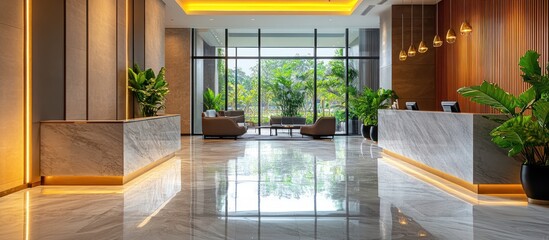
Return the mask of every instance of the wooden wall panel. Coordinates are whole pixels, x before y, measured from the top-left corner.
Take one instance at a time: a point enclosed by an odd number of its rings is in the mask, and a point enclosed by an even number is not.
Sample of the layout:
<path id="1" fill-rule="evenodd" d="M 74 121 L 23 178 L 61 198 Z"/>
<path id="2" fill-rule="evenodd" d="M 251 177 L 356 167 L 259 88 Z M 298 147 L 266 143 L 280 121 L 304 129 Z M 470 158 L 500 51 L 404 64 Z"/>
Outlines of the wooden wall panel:
<path id="1" fill-rule="evenodd" d="M 40 181 L 40 122 L 47 120 L 57 120 L 65 118 L 65 62 L 64 48 L 65 44 L 64 33 L 64 0 L 50 0 L 48 1 L 32 1 L 32 112 L 32 149 L 31 153 L 32 157 L 31 169 L 32 175 L 32 182 Z"/>
<path id="2" fill-rule="evenodd" d="M 23 49 L 24 44 L 23 1 L 17 0 L 1 0 L 0 7 L 3 11 L 0 15 L 0 71 L 3 75 L 0 78 L 0 104 L 3 110 L 0 116 L 0 195 L 2 197 L 2 192 L 14 188 L 18 187 L 24 184 L 24 97 L 24 77 L 23 73 L 24 67 Z"/>
<path id="3" fill-rule="evenodd" d="M 191 56 L 190 29 L 186 29 L 166 29 L 165 45 L 166 49 L 165 53 L 166 59 L 166 79 L 170 86 L 170 92 L 167 97 L 166 102 L 166 108 L 165 112 L 171 114 L 181 114 L 181 134 L 191 134 L 191 103 L 191 87 L 190 70 Z"/>
<path id="4" fill-rule="evenodd" d="M 86 66 L 87 46 L 86 42 L 87 36 L 87 0 L 71 0 L 65 2 L 65 54 L 66 61 L 65 70 L 65 86 L 66 90 L 65 99 L 66 106 L 65 113 L 66 120 L 87 120 L 87 100 L 86 96 L 87 86 L 87 64 Z"/>
<path id="5" fill-rule="evenodd" d="M 161 0 L 146 0 L 145 5 L 145 68 L 152 68 L 156 72 L 160 70 L 160 68 L 165 66 L 165 59 L 164 55 L 165 49 L 165 26 L 164 22 L 165 8 L 165 3 Z"/>
<path id="6" fill-rule="evenodd" d="M 122 120 L 127 118 L 126 103 L 127 93 L 128 89 L 127 88 L 128 74 L 127 69 L 130 64 L 128 61 L 128 55 L 129 49 L 128 45 L 129 39 L 128 39 L 127 18 L 129 16 L 125 15 L 129 12 L 129 7 L 128 3 L 132 0 L 117 0 L 117 119 Z"/>
<path id="7" fill-rule="evenodd" d="M 391 39 L 392 43 L 391 49 L 392 63 L 391 69 L 392 81 L 392 89 L 396 92 L 399 97 L 400 108 L 405 108 L 405 102 L 409 101 L 416 102 L 421 110 L 436 110 L 436 105 L 435 100 L 436 96 L 435 92 L 435 51 L 431 44 L 435 30 L 434 24 L 435 14 L 435 9 L 433 5 L 424 5 L 424 40 L 430 49 L 427 52 L 422 54 L 418 52 L 415 57 L 410 57 L 405 61 L 400 61 L 399 58 L 402 42 L 402 28 L 404 25 L 404 50 L 407 51 L 411 43 L 411 9 L 410 5 L 394 5 L 392 8 L 392 35 Z M 417 49 L 422 36 L 421 5 L 414 5 L 413 31 L 414 37 L 412 42 Z M 402 14 L 404 17 L 404 24 L 402 27 Z"/>
<path id="8" fill-rule="evenodd" d="M 117 60 L 117 44 L 116 37 L 117 22 L 116 18 L 117 8 L 117 1 L 107 0 L 94 0 L 88 2 L 88 120 L 110 120 L 117 119 Z"/>
<path id="9" fill-rule="evenodd" d="M 529 49 L 535 50 L 541 54 L 540 63 L 544 68 L 549 60 L 549 1 L 543 0 L 464 0 L 454 0 L 451 7 L 449 0 L 445 0 L 439 3 L 439 34 L 444 36 L 450 24 L 450 11 L 452 11 L 452 26 L 459 36 L 455 44 L 450 45 L 445 42 L 443 46 L 437 50 L 437 70 L 436 74 L 437 90 L 437 102 L 444 100 L 458 100 L 463 112 L 471 112 L 482 113 L 494 111 L 486 107 L 475 104 L 457 94 L 456 90 L 464 86 L 478 85 L 484 80 L 497 83 L 508 92 L 516 94 L 525 90 L 528 86 L 523 83 L 520 77 L 521 72 L 518 66 L 519 58 Z M 471 35 L 465 36 L 459 35 L 459 28 L 461 23 L 466 17 L 474 30 Z"/>

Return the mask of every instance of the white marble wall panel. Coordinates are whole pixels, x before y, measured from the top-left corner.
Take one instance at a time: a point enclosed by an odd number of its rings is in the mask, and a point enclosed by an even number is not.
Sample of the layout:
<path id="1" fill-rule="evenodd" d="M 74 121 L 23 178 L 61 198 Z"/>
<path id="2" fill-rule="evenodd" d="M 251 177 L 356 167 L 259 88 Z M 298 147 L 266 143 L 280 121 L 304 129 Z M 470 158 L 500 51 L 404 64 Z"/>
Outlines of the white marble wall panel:
<path id="1" fill-rule="evenodd" d="M 41 123 L 41 144 L 40 148 L 41 160 L 41 176 L 123 176 L 123 125 L 120 123 L 92 123 L 78 124 L 70 123 Z"/>
<path id="2" fill-rule="evenodd" d="M 123 121 L 100 122 L 96 121 L 62 121 L 42 122 L 41 127 L 41 176 L 126 176 L 150 164 L 179 150 L 181 146 L 180 131 L 180 118 L 177 114 L 152 118 Z"/>
<path id="3" fill-rule="evenodd" d="M 181 146 L 180 127 L 180 115 L 174 115 L 174 116 L 141 121 L 131 121 L 124 125 L 124 174 L 127 175 L 159 159 L 167 156 L 179 150 Z"/>
<path id="4" fill-rule="evenodd" d="M 474 184 L 520 184 L 519 176 L 520 162 L 512 158 L 506 156 L 506 151 L 499 148 L 491 142 L 489 133 L 497 124 L 481 115 L 477 114 L 418 111 L 406 111 L 380 110 L 379 115 L 379 146 L 390 151 L 407 157 L 426 165 L 444 172 Z"/>

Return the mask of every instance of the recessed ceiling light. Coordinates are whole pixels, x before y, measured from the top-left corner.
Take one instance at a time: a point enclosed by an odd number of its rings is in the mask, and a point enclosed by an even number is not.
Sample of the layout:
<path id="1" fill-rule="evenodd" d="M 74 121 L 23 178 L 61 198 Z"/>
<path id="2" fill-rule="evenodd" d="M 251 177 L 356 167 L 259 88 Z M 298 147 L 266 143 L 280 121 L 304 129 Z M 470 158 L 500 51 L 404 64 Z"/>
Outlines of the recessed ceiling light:
<path id="1" fill-rule="evenodd" d="M 334 20 L 330 18 L 329 20 L 330 22 Z"/>
<path id="2" fill-rule="evenodd" d="M 215 19 L 211 18 L 210 17 L 209 21 L 213 21 Z"/>
<path id="3" fill-rule="evenodd" d="M 251 21 L 255 21 L 255 19 L 253 18 L 251 18 Z"/>

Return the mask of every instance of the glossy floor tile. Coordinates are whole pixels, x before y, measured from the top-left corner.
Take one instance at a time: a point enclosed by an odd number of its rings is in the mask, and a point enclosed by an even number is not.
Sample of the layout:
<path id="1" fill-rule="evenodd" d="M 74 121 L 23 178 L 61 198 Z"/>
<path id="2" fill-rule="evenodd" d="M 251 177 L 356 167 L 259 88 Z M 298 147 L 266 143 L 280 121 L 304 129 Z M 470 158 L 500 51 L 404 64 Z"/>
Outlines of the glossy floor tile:
<path id="1" fill-rule="evenodd" d="M 177 156 L 124 186 L 105 187 L 99 186 L 42 186 L 19 192 L 0 198 L 0 239 L 258 239 L 279 239 L 283 240 L 302 239 L 549 239 L 549 208 L 527 204 L 523 195 L 477 196 L 445 182 L 434 182 L 420 176 L 417 169 L 407 168 L 399 162 L 381 155 L 380 150 L 376 145 L 359 137 L 337 137 L 333 140 L 311 140 L 299 138 L 289 141 L 243 139 L 239 140 L 204 140 L 199 137 L 182 137 L 182 149 Z"/>

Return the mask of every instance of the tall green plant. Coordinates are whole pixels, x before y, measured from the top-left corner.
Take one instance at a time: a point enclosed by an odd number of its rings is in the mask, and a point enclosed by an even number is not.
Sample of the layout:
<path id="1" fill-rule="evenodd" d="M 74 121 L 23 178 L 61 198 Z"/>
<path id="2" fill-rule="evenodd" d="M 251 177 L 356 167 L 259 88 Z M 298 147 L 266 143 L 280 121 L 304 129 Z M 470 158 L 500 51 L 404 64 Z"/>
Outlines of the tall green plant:
<path id="1" fill-rule="evenodd" d="M 157 75 L 155 75 L 154 71 L 150 68 L 144 71 L 141 70 L 139 66 L 135 64 L 133 69 L 131 68 L 128 69 L 129 79 L 129 84 L 128 88 L 132 91 L 139 105 L 142 116 L 147 117 L 156 115 L 158 111 L 165 108 L 165 96 L 169 93 L 168 84 L 165 80 L 165 69 L 163 66 Z"/>
<path id="2" fill-rule="evenodd" d="M 267 84 L 267 87 L 273 95 L 273 102 L 279 107 L 281 111 L 283 116 L 298 116 L 299 110 L 303 107 L 305 99 L 305 89 L 296 82 L 288 78 L 278 76 L 273 79 L 273 81 Z"/>
<path id="3" fill-rule="evenodd" d="M 480 86 L 464 87 L 457 90 L 460 94 L 474 102 L 489 106 L 503 113 L 508 115 L 509 119 L 491 131 L 492 141 L 501 148 L 509 149 L 508 155 L 513 156 L 520 155 L 526 164 L 533 165 L 542 165 L 549 166 L 549 77 L 547 74 L 549 71 L 549 63 L 546 67 L 547 72 L 543 74 L 538 61 L 540 55 L 536 52 L 531 50 L 526 52 L 524 56 L 520 58 L 519 64 L 523 73 L 522 77 L 523 81 L 529 84 L 530 88 L 518 96 L 515 96 L 505 91 L 495 84 L 484 81 Z"/>
<path id="4" fill-rule="evenodd" d="M 216 95 L 214 91 L 212 89 L 208 88 L 203 94 L 203 103 L 204 111 L 207 110 L 213 110 L 220 111 L 223 100 L 222 98 L 222 94 L 218 94 Z"/>
<path id="5" fill-rule="evenodd" d="M 362 93 L 352 96 L 349 101 L 350 105 L 350 111 L 360 119 L 366 125 L 377 125 L 378 121 L 378 109 L 385 109 L 389 108 L 392 104 L 392 100 L 399 98 L 394 91 L 389 89 L 385 89 L 381 88 L 375 91 L 370 88 L 365 88 Z"/>

